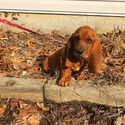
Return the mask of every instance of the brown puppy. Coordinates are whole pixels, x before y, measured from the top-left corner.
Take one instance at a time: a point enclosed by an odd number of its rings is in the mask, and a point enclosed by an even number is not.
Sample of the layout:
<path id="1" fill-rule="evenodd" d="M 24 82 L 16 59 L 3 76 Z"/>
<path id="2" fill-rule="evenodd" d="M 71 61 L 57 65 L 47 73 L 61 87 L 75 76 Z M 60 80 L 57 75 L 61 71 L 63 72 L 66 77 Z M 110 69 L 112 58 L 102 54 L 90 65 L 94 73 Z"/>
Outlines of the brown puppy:
<path id="1" fill-rule="evenodd" d="M 86 65 L 88 65 L 88 68 L 91 73 L 99 73 L 100 71 L 102 60 L 102 48 L 99 39 L 96 34 L 94 30 L 91 27 L 87 26 L 81 26 L 72 34 L 65 46 L 65 47 L 58 50 L 50 56 L 46 58 L 43 64 L 43 66 L 44 70 L 48 73 L 54 74 L 54 70 L 60 65 L 60 75 L 58 80 L 58 84 L 62 86 L 67 86 L 71 84 L 71 75 L 75 73 L 76 79 L 81 80 L 88 78 L 84 75 L 83 70 Z"/>

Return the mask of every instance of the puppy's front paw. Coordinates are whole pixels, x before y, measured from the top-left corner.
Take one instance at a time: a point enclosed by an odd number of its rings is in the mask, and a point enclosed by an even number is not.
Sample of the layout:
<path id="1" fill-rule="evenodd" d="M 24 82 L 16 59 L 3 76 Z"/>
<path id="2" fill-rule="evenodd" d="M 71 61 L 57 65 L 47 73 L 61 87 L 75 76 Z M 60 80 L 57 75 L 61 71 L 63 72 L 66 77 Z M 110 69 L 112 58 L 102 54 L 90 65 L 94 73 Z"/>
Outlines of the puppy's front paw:
<path id="1" fill-rule="evenodd" d="M 71 77 L 63 77 L 58 81 L 58 85 L 65 87 L 70 85 L 71 83 Z"/>

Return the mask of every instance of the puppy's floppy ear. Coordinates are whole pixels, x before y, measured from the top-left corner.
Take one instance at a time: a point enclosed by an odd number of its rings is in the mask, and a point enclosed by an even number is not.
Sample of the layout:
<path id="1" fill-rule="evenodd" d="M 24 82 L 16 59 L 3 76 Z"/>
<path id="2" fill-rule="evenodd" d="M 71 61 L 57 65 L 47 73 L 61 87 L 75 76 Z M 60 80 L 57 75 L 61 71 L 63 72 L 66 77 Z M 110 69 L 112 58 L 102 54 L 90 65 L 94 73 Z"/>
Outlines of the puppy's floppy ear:
<path id="1" fill-rule="evenodd" d="M 75 33 L 73 33 L 70 37 L 67 43 L 68 47 L 70 47 L 72 43 L 73 44 L 74 43 Z"/>
<path id="2" fill-rule="evenodd" d="M 70 60 L 71 59 L 74 58 L 72 56 L 74 49 L 74 37 L 75 33 L 73 33 L 70 37 L 65 46 L 65 50 L 63 58 L 64 63 L 65 61 L 65 66 L 70 67 L 71 63 Z M 70 58 L 70 59 L 69 59 L 69 58 Z"/>
<path id="3" fill-rule="evenodd" d="M 102 49 L 99 38 L 95 35 L 94 43 L 92 48 L 89 54 L 88 59 L 88 67 L 90 72 L 93 73 L 99 73 L 101 68 L 102 60 Z"/>
<path id="4" fill-rule="evenodd" d="M 72 52 L 74 49 L 74 41 L 75 33 L 73 33 L 68 40 L 65 46 L 65 50 L 66 54 L 65 52 L 66 55 L 72 53 Z"/>

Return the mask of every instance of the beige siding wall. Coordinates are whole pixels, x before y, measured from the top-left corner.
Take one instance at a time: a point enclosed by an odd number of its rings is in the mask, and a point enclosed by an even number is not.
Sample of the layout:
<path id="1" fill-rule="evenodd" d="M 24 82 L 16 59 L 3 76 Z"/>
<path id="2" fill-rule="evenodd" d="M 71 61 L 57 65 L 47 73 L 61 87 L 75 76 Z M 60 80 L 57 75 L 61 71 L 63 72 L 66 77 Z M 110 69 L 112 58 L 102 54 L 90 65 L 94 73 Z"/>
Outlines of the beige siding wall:
<path id="1" fill-rule="evenodd" d="M 24 14 L 14 15 L 13 17 L 17 19 L 18 20 L 12 20 L 12 15 L 10 12 L 6 18 L 4 13 L 1 13 L 0 16 L 1 17 L 5 19 L 7 19 L 13 22 L 21 25 L 31 29 L 35 31 L 40 30 L 40 32 L 49 33 L 50 33 L 55 29 L 59 30 L 64 34 L 68 34 L 74 32 L 75 29 L 82 25 L 88 25 L 94 28 L 98 33 L 102 33 L 114 30 L 114 28 L 118 28 L 118 27 L 123 30 L 125 30 L 125 17 L 115 17 L 97 16 L 81 16 L 65 15 L 61 15 L 43 14 Z M 5 24 L 0 23 L 0 27 L 1 27 L 7 30 L 18 31 L 23 31 L 16 28 L 14 28 Z"/>

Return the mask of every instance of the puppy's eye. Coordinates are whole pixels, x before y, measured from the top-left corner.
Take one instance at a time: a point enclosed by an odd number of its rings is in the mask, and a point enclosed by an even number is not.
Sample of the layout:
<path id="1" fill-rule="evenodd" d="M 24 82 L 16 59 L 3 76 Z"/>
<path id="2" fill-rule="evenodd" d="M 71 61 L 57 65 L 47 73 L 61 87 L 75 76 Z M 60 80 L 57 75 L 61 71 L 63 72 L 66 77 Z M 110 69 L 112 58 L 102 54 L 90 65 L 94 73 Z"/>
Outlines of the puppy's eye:
<path id="1" fill-rule="evenodd" d="M 92 39 L 90 38 L 88 38 L 86 42 L 88 43 L 86 44 L 91 44 L 92 43 Z"/>
<path id="2" fill-rule="evenodd" d="M 74 40 L 76 41 L 74 42 L 78 42 L 79 40 L 79 36 L 75 36 Z"/>

